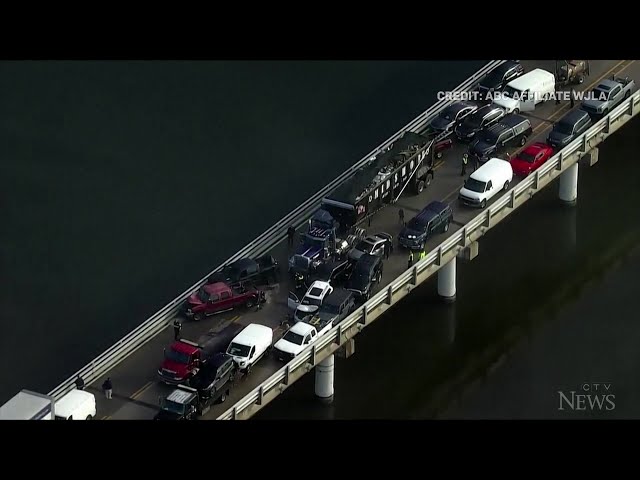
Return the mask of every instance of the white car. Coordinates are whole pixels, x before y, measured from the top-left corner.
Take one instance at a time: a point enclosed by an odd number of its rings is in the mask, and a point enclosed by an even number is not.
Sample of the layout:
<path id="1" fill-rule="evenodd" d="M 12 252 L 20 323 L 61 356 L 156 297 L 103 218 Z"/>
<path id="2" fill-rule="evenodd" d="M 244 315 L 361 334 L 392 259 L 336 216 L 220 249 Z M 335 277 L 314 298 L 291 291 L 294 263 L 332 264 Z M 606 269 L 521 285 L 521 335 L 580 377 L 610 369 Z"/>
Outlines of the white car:
<path id="1" fill-rule="evenodd" d="M 484 208 L 489 200 L 502 191 L 507 191 L 513 178 L 513 170 L 511 164 L 504 160 L 496 158 L 492 158 L 472 173 L 465 183 L 459 194 L 459 199 L 463 204 L 474 207 Z"/>
<path id="2" fill-rule="evenodd" d="M 226 353 L 232 357 L 234 361 L 238 366 L 240 370 L 248 374 L 252 366 L 259 361 L 272 346 L 273 338 L 273 330 L 269 327 L 257 324 L 251 324 L 246 327 L 232 340 L 227 349 Z"/>
<path id="3" fill-rule="evenodd" d="M 287 332 L 274 346 L 276 356 L 281 360 L 290 360 L 300 353 L 304 348 L 315 340 L 318 336 L 318 334 L 315 327 L 303 322 L 298 322 L 290 328 Z"/>
<path id="4" fill-rule="evenodd" d="M 326 297 L 333 292 L 333 287 L 327 282 L 318 280 L 313 282 L 303 297 L 301 301 L 299 301 L 297 296 L 292 292 L 289 293 L 288 304 L 289 309 L 294 311 L 294 319 L 296 322 L 301 320 L 308 315 L 313 313 L 318 310 L 324 299 Z"/>
<path id="5" fill-rule="evenodd" d="M 96 417 L 96 402 L 95 397 L 92 393 L 82 390 L 72 390 L 55 403 L 55 414 L 56 420 L 90 420 Z"/>

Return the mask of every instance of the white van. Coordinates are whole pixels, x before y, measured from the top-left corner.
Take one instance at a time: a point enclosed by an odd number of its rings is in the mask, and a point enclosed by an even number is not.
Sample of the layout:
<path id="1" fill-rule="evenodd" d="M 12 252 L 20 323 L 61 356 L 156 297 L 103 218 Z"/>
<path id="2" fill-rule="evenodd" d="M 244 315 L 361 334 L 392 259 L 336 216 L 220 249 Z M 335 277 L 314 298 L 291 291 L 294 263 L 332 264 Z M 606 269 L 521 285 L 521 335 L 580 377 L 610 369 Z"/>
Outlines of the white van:
<path id="1" fill-rule="evenodd" d="M 240 369 L 248 374 L 252 366 L 262 358 L 265 354 L 271 348 L 273 340 L 273 331 L 269 327 L 257 324 L 251 324 L 246 327 L 232 340 L 227 349 L 226 353 L 231 356 Z"/>
<path id="2" fill-rule="evenodd" d="M 55 403 L 55 420 L 90 420 L 96 417 L 96 400 L 93 394 L 83 390 L 72 390 Z"/>
<path id="3" fill-rule="evenodd" d="M 513 170 L 510 162 L 496 158 L 492 158 L 472 173 L 465 183 L 459 194 L 459 200 L 466 205 L 476 207 L 484 208 L 489 200 L 501 191 L 507 191 L 513 178 Z"/>
<path id="4" fill-rule="evenodd" d="M 536 105 L 552 97 L 555 91 L 555 76 L 551 73 L 545 70 L 537 68 L 509 82 L 503 91 L 495 94 L 497 98 L 494 99 L 494 103 L 503 108 L 509 113 L 518 113 L 521 111 L 533 111 Z"/>

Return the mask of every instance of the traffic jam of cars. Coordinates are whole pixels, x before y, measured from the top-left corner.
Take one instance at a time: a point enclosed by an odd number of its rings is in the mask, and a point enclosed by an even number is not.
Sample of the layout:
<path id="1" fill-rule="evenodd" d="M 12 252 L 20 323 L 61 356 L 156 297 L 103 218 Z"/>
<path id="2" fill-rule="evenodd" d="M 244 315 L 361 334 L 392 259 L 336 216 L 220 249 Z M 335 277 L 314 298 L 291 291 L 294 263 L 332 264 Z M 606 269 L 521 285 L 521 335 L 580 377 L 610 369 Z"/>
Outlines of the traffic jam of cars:
<path id="1" fill-rule="evenodd" d="M 514 176 L 525 177 L 538 169 L 560 149 L 567 145 L 628 97 L 634 85 L 633 80 L 617 78 L 602 80 L 594 89 L 600 96 L 598 101 L 585 100 L 580 108 L 571 110 L 554 124 L 545 142 L 526 144 L 533 131 L 530 120 L 521 111 L 534 109 L 539 99 L 548 99 L 561 86 L 582 84 L 589 73 L 589 60 L 562 61 L 554 74 L 538 68 L 528 72 L 518 61 L 507 61 L 488 74 L 478 85 L 480 102 L 463 101 L 451 103 L 437 115 L 423 134 L 407 132 L 335 190 L 325 197 L 302 231 L 289 230 L 286 274 L 272 255 L 240 259 L 211 275 L 205 284 L 187 298 L 182 311 L 183 318 L 196 322 L 233 309 L 258 310 L 267 301 L 264 288 L 276 285 L 287 288 L 286 317 L 281 323 L 285 333 L 277 339 L 274 329 L 256 322 L 242 328 L 233 323 L 218 333 L 204 335 L 195 341 L 178 338 L 166 349 L 158 373 L 160 380 L 175 389 L 161 400 L 157 419 L 195 419 L 207 412 L 212 404 L 224 402 L 239 376 L 248 376 L 259 361 L 270 356 L 276 361 L 288 362 L 346 318 L 380 288 L 385 264 L 395 249 L 424 254 L 427 241 L 447 232 L 454 219 L 452 207 L 443 201 L 431 201 L 407 221 L 401 216 L 396 236 L 384 231 L 367 232 L 362 226 L 384 207 L 393 203 L 407 191 L 417 195 L 430 185 L 434 177 L 434 161 L 453 145 L 453 138 L 468 148 L 468 157 L 476 166 L 460 188 L 457 200 L 463 206 L 483 208 L 499 193 L 507 190 Z M 521 148 L 519 152 L 506 160 L 501 158 L 508 147 Z M 498 101 L 486 100 L 496 91 L 507 95 Z"/>

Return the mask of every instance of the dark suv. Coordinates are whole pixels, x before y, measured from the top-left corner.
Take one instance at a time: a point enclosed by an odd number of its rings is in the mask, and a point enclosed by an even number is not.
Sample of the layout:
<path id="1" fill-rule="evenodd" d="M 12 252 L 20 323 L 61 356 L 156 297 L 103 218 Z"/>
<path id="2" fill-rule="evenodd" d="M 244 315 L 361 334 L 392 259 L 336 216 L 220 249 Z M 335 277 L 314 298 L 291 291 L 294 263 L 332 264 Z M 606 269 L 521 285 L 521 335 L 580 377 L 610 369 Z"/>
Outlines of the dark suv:
<path id="1" fill-rule="evenodd" d="M 353 292 L 342 288 L 338 288 L 325 298 L 319 310 L 318 315 L 322 321 L 332 320 L 334 326 L 341 322 L 343 320 L 354 310 L 355 304 L 355 297 Z"/>
<path id="2" fill-rule="evenodd" d="M 354 264 L 354 262 L 346 258 L 339 260 L 329 261 L 320 265 L 316 270 L 308 275 L 305 280 L 305 288 L 309 288 L 313 283 L 314 281 L 319 280 L 330 283 L 334 287 L 346 281 L 350 274 Z"/>
<path id="3" fill-rule="evenodd" d="M 590 115 L 586 112 L 580 109 L 576 109 L 567 113 L 560 121 L 555 124 L 547 139 L 547 144 L 555 148 L 562 148 L 570 143 L 591 127 L 592 123 Z"/>
<path id="4" fill-rule="evenodd" d="M 478 133 L 476 138 L 469 148 L 469 153 L 477 158 L 483 163 L 493 156 L 503 151 L 506 147 L 515 145 L 524 146 L 532 132 L 532 127 L 528 118 L 515 114 L 509 114 L 496 124 Z"/>
<path id="5" fill-rule="evenodd" d="M 359 258 L 354 267 L 346 288 L 353 292 L 359 300 L 366 301 L 370 298 L 374 284 L 380 284 L 383 271 L 383 264 L 382 257 L 376 255 L 364 254 Z"/>
<path id="6" fill-rule="evenodd" d="M 218 401 L 223 403 L 228 395 L 236 373 L 236 367 L 232 357 L 224 353 L 218 353 L 213 356 L 200 370 L 191 380 L 190 386 L 196 389 L 200 397 L 199 414 L 203 414 L 202 410 L 206 410 L 208 406 Z"/>
<path id="7" fill-rule="evenodd" d="M 476 134 L 483 129 L 491 126 L 504 117 L 506 113 L 504 109 L 494 104 L 490 104 L 482 107 L 471 115 L 467 116 L 461 124 L 456 127 L 455 133 L 459 140 L 467 142 L 473 140 Z"/>
<path id="8" fill-rule="evenodd" d="M 453 214 L 451 208 L 447 204 L 437 201 L 433 201 L 424 208 L 420 213 L 410 220 L 400 233 L 399 238 L 399 244 L 406 248 L 414 250 L 423 250 L 426 242 L 434 234 L 448 231 Z"/>
<path id="9" fill-rule="evenodd" d="M 486 100 L 488 94 L 501 91 L 511 81 L 520 76 L 524 73 L 524 68 L 518 61 L 506 61 L 506 62 L 497 67 L 484 77 L 480 82 L 478 86 L 481 100 Z"/>

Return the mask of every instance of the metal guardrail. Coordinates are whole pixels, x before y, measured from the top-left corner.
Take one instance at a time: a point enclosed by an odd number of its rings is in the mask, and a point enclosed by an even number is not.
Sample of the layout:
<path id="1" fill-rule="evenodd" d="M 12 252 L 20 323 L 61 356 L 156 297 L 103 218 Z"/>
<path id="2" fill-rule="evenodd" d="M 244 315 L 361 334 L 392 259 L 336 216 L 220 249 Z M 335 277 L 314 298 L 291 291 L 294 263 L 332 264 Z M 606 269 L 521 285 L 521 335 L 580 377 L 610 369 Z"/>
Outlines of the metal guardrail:
<path id="1" fill-rule="evenodd" d="M 640 101 L 640 91 L 631 96 L 599 122 L 551 158 L 540 168 L 502 196 L 494 203 L 435 248 L 432 252 L 398 277 L 338 325 L 333 328 L 315 343 L 307 347 L 297 356 L 216 419 L 221 420 L 231 420 L 236 419 L 254 405 L 261 407 L 277 396 L 292 383 L 334 352 L 349 339 L 353 337 L 390 307 L 402 299 L 414 288 L 425 281 L 459 253 L 466 246 L 476 240 L 575 163 L 592 148 L 596 146 L 623 124 L 637 114 Z M 258 409 L 248 412 L 247 418 Z"/>
<path id="2" fill-rule="evenodd" d="M 348 179 L 374 156 L 383 151 L 407 131 L 419 133 L 426 128 L 428 122 L 444 108 L 455 101 L 442 99 L 433 105 L 336 178 L 317 192 L 297 208 L 288 214 L 247 245 L 193 285 L 104 352 L 53 389 L 49 394 L 57 399 L 74 388 L 74 379 L 80 374 L 88 385 L 137 350 L 163 330 L 173 318 L 182 304 L 190 294 L 204 284 L 210 275 L 232 262 L 245 257 L 262 255 L 268 251 L 285 237 L 287 228 L 292 225 L 296 228 L 303 224 L 320 205 L 321 199 Z M 455 91 L 468 91 L 475 87 L 482 77 L 506 60 L 496 60 L 488 63 L 457 87 Z"/>

